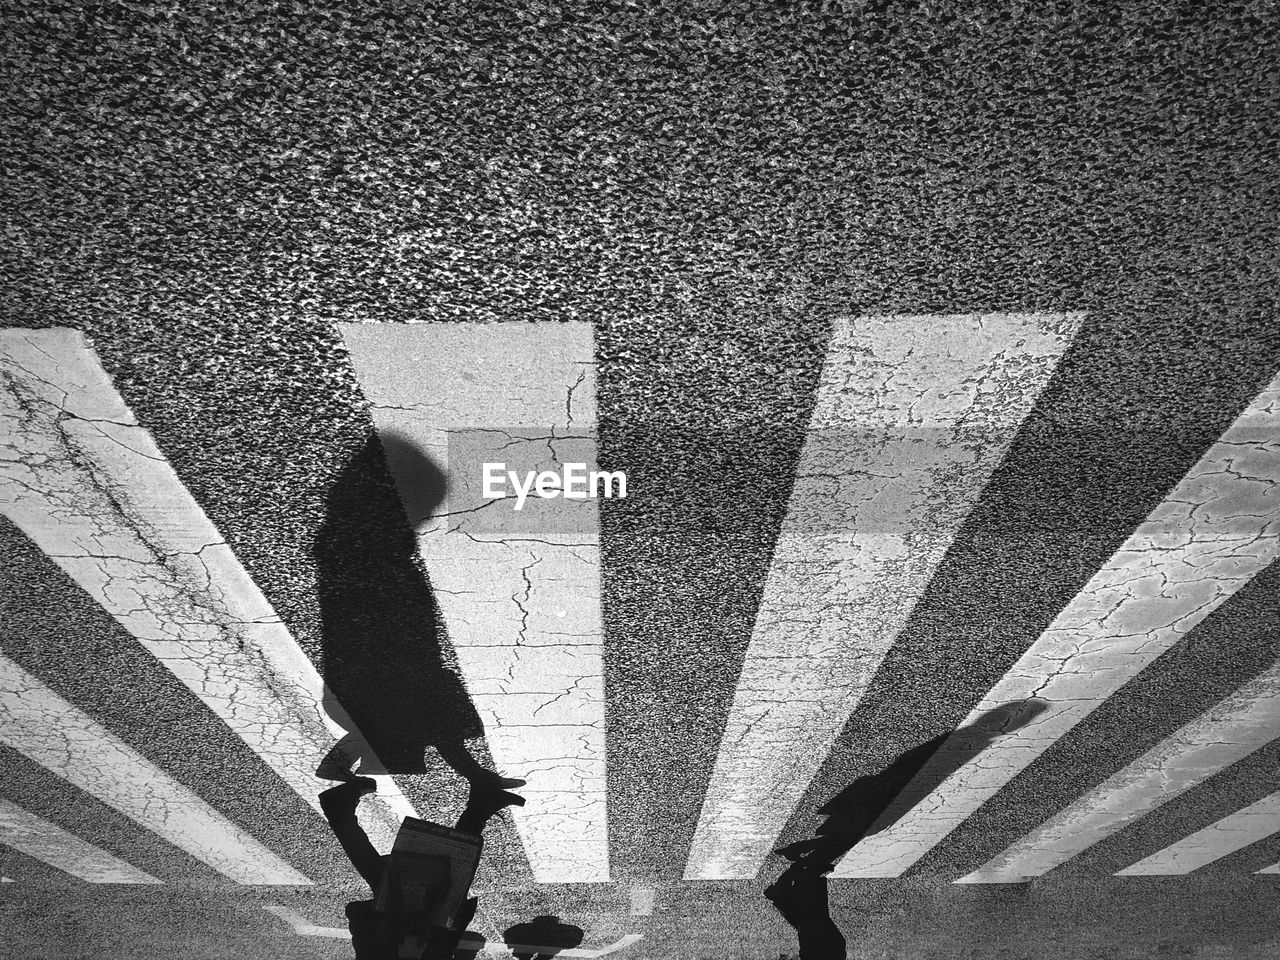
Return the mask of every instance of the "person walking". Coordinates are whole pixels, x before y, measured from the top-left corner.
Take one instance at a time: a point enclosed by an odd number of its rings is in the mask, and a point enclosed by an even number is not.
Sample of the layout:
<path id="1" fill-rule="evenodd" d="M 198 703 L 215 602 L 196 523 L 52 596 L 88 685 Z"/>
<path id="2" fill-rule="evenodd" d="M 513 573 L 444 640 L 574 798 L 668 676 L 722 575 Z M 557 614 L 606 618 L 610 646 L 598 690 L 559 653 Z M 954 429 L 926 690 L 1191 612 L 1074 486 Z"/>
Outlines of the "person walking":
<path id="1" fill-rule="evenodd" d="M 454 920 L 452 929 L 436 925 L 429 929 L 424 943 L 419 944 L 412 935 L 407 934 L 396 916 L 377 910 L 375 902 L 387 877 L 389 857 L 379 854 L 358 822 L 356 812 L 361 798 L 376 791 L 376 782 L 368 777 L 356 777 L 319 794 L 319 803 L 331 829 L 351 863 L 369 886 L 374 899 L 354 901 L 345 906 L 356 960 L 450 960 L 477 907 L 476 897 L 468 898 Z M 492 816 L 508 806 L 523 806 L 526 800 L 508 789 L 525 785 L 525 780 L 496 777 L 472 779 L 467 804 L 454 829 L 481 840 L 484 827 Z"/>

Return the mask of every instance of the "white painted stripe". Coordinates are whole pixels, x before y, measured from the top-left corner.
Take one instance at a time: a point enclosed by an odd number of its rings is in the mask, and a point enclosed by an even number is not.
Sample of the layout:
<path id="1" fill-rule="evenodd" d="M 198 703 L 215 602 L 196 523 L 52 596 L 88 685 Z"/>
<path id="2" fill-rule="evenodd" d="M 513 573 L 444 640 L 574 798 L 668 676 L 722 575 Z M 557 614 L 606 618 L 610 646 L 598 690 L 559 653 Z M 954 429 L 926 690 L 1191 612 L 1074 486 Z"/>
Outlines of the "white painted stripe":
<path id="1" fill-rule="evenodd" d="M 944 781 L 939 772 L 954 766 L 956 753 L 967 749 L 963 734 L 951 737 L 881 818 L 891 826 L 863 840 L 839 863 L 834 877 L 890 877 L 900 875 L 1052 745 L 1161 653 L 1169 649 L 1280 554 L 1280 378 L 1266 388 L 1067 606 L 1010 671 L 972 711 L 969 721 L 998 705 L 1035 696 L 1047 702 L 1046 712 L 955 769 Z"/>
<path id="2" fill-rule="evenodd" d="M 1000 315 L 868 317 L 842 321 L 836 326 L 822 372 L 809 429 L 746 657 L 684 874 L 685 879 L 752 879 L 878 668 L 1079 325 L 1081 315 Z"/>
<path id="3" fill-rule="evenodd" d="M 8 658 L 0 654 L 0 741 L 239 883 L 309 885 L 310 881 L 171 777 L 145 759 L 79 709 L 65 701 Z"/>
<path id="4" fill-rule="evenodd" d="M 1280 736 L 1280 664 L 1276 665 L 1188 724 L 975 871 L 955 882 L 968 883 L 1008 883 L 1040 876 L 1115 833 Z M 1226 841 L 1229 835 L 1220 831 L 1214 836 L 1216 842 Z M 1215 859 L 1230 851 L 1224 850 L 1209 859 Z M 1201 846 L 1202 856 L 1211 848 Z"/>
<path id="5" fill-rule="evenodd" d="M 66 873 L 90 883 L 101 884 L 159 884 L 164 882 L 7 800 L 0 800 L 0 842 Z"/>
<path id="6" fill-rule="evenodd" d="M 1280 791 L 1258 801 L 1117 872 L 1116 876 L 1184 875 L 1245 848 L 1280 831 Z M 1274 866 L 1257 872 L 1280 872 Z"/>
<path id="7" fill-rule="evenodd" d="M 509 431 L 501 462 L 527 460 L 532 448 L 563 459 L 566 445 L 593 459 L 596 414 L 593 339 L 590 324 L 345 324 L 339 326 L 382 437 L 395 433 L 448 469 L 455 529 L 440 515 L 420 527 L 419 552 L 427 567 L 466 685 L 485 724 L 488 745 L 500 771 L 528 779 L 527 804 L 513 813 L 537 882 L 604 882 L 609 881 L 598 512 L 595 500 L 525 504 L 526 512 L 553 505 L 574 511 L 576 533 L 550 523 L 546 529 L 499 529 L 504 523 L 532 515 L 512 513 L 512 499 L 488 501 L 473 513 L 461 514 L 455 490 L 461 485 L 479 486 L 479 476 L 460 476 L 460 463 L 449 464 L 449 439 L 484 437 L 475 430 Z M 391 466 L 403 498 L 411 501 L 415 477 L 407 464 L 393 457 Z M 542 438 L 523 442 L 520 430 Z"/>
<path id="8" fill-rule="evenodd" d="M 314 776 L 319 761 L 345 732 L 324 713 L 324 682 L 147 433 L 140 427 L 78 331 L 65 330 L 0 330 L 0 427 L 8 443 L 0 459 L 0 509 L 207 705 L 317 811 L 319 792 L 331 784 Z M 362 805 L 361 815 L 375 843 L 388 850 L 402 817 L 415 813 L 390 777 L 382 776 L 377 790 L 382 806 Z"/>
<path id="9" fill-rule="evenodd" d="M 6 877 L 0 877 L 0 883 L 11 883 L 16 882 L 12 878 Z"/>
<path id="10" fill-rule="evenodd" d="M 1257 874 L 1280 874 L 1280 863 L 1278 863 L 1254 872 Z"/>

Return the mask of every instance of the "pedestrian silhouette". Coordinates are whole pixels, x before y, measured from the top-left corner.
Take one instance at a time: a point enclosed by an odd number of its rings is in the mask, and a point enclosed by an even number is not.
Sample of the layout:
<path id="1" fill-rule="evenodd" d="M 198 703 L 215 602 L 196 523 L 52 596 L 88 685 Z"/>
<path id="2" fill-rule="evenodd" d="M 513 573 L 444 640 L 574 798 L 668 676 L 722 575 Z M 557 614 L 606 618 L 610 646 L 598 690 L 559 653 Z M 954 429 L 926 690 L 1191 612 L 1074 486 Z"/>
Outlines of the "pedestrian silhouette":
<path id="1" fill-rule="evenodd" d="M 416 531 L 445 502 L 446 475 L 425 453 L 400 437 L 370 434 L 344 465 L 327 496 L 325 516 L 314 544 L 322 622 L 327 711 L 348 732 L 321 762 L 317 775 L 345 782 L 320 794 L 321 809 L 345 852 L 376 898 L 383 887 L 394 894 L 402 880 L 372 845 L 355 815 L 361 797 L 376 790 L 376 782 L 361 773 L 425 773 L 425 752 L 432 747 L 470 783 L 469 799 L 454 829 L 479 837 L 490 817 L 506 806 L 523 805 L 524 799 L 506 789 L 523 785 L 523 780 L 504 778 L 481 764 L 466 742 L 483 735 L 483 726 L 460 677 L 447 665 L 442 646 L 443 624 L 417 550 Z M 375 909 L 375 900 L 354 901 L 346 906 L 357 960 L 398 960 L 405 957 L 444 960 L 452 956 L 477 904 L 470 898 L 450 929 L 420 923 L 428 912 L 418 909 L 413 924 L 393 910 Z M 438 902 L 447 890 L 448 878 L 443 872 L 431 882 L 413 879 L 413 902 Z"/>
<path id="2" fill-rule="evenodd" d="M 446 475 L 424 452 L 397 436 L 378 437 L 372 431 L 340 471 L 327 496 L 325 516 L 314 543 L 321 615 L 326 707 L 337 724 L 357 727 L 363 739 L 348 733 L 321 762 L 318 775 L 331 779 L 348 779 L 356 762 L 361 773 L 423 773 L 425 751 L 433 746 L 453 769 L 470 780 L 494 776 L 476 758 L 465 741 L 482 736 L 484 727 L 458 674 L 447 665 L 442 649 L 443 626 L 427 575 L 418 556 L 415 527 L 428 520 L 445 500 Z M 398 491 L 387 462 L 394 462 L 402 482 Z"/>
<path id="3" fill-rule="evenodd" d="M 945 767 L 933 771 L 938 782 L 977 755 L 996 738 L 1024 726 L 1048 708 L 1044 701 L 1035 698 L 999 706 L 980 715 L 974 722 L 953 732 L 943 733 L 907 751 L 880 772 L 856 779 L 818 809 L 826 818 L 813 837 L 781 848 L 777 852 L 793 862 L 765 891 L 765 895 L 798 934 L 800 960 L 844 960 L 846 940 L 830 916 L 826 874 L 862 839 L 888 828 L 912 808 L 906 804 L 891 817 L 880 818 L 902 791 L 937 753 L 942 744 L 955 735 L 954 749 L 947 752 Z"/>

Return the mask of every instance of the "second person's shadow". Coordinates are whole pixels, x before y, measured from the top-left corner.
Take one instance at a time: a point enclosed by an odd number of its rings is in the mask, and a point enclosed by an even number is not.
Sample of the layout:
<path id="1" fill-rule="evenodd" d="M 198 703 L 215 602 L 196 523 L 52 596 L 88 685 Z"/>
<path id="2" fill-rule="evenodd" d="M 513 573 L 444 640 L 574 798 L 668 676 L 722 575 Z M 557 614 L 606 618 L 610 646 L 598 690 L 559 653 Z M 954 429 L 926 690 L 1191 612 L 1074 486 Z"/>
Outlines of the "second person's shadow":
<path id="1" fill-rule="evenodd" d="M 797 933 L 802 960 L 843 960 L 847 952 L 844 936 L 831 918 L 826 874 L 862 839 L 886 829 L 903 817 L 915 804 L 906 802 L 893 806 L 900 793 L 938 754 L 940 761 L 931 772 L 931 782 L 940 781 L 982 752 L 992 741 L 1025 725 L 1048 708 L 1047 702 L 1034 698 L 1002 705 L 985 712 L 968 725 L 939 735 L 901 754 L 885 769 L 856 779 L 818 809 L 826 818 L 813 837 L 789 845 L 776 851 L 793 862 L 763 893 Z M 956 741 L 944 756 L 939 752 L 945 742 L 955 736 Z"/>
<path id="2" fill-rule="evenodd" d="M 442 648 L 443 624 L 427 575 L 418 557 L 415 528 L 428 520 L 445 500 L 446 474 L 422 451 L 400 437 L 371 433 L 342 468 L 326 499 L 325 516 L 314 543 L 322 624 L 327 711 L 345 729 L 357 728 L 362 737 L 348 733 L 322 761 L 317 775 L 331 779 L 347 779 L 358 762 L 361 773 L 425 773 L 424 752 L 433 746 L 453 769 L 469 779 L 494 776 L 476 760 L 465 741 L 483 735 L 483 725 L 459 675 L 447 665 Z M 389 462 L 393 463 L 401 484 L 398 491 Z"/>
<path id="3" fill-rule="evenodd" d="M 881 818 L 901 792 L 934 757 L 949 738 L 957 741 L 945 756 L 945 763 L 932 772 L 939 781 L 975 757 L 994 740 L 1029 723 L 1048 708 L 1044 700 L 1032 699 L 1000 705 L 983 713 L 967 726 L 941 734 L 903 753 L 884 769 L 874 774 L 857 778 L 818 809 L 827 818 L 812 838 L 792 844 L 776 851 L 793 862 L 794 868 L 827 872 L 865 836 L 885 830 L 907 813 L 911 807 L 904 804 L 899 806 L 892 817 Z"/>

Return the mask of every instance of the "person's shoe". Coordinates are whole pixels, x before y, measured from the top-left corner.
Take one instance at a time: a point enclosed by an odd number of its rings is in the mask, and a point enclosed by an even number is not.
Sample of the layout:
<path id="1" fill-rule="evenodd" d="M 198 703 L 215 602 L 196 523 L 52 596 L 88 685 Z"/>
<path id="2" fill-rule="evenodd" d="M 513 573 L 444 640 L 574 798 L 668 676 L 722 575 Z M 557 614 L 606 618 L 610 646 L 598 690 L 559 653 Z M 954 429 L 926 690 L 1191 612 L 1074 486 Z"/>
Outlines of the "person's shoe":
<path id="1" fill-rule="evenodd" d="M 468 781 L 472 784 L 473 789 L 487 789 L 510 790 L 526 785 L 527 781 L 523 779 L 503 777 L 495 771 L 482 771 L 467 777 Z"/>
<path id="2" fill-rule="evenodd" d="M 319 764 L 316 770 L 316 776 L 322 779 L 341 781 L 348 781 L 352 775 L 351 771 L 360 758 L 355 748 L 354 738 L 349 734 L 334 744 Z"/>
<path id="3" fill-rule="evenodd" d="M 503 790 L 493 789 L 473 788 L 472 792 L 466 807 L 467 812 L 478 814 L 486 819 L 509 806 L 524 806 L 526 802 L 525 798 L 513 793 Z"/>
<path id="4" fill-rule="evenodd" d="M 345 806 L 353 810 L 363 795 L 376 792 L 377 783 L 369 777 L 354 777 L 346 782 L 321 792 L 318 799 L 323 812 L 328 816 L 341 811 Z"/>

